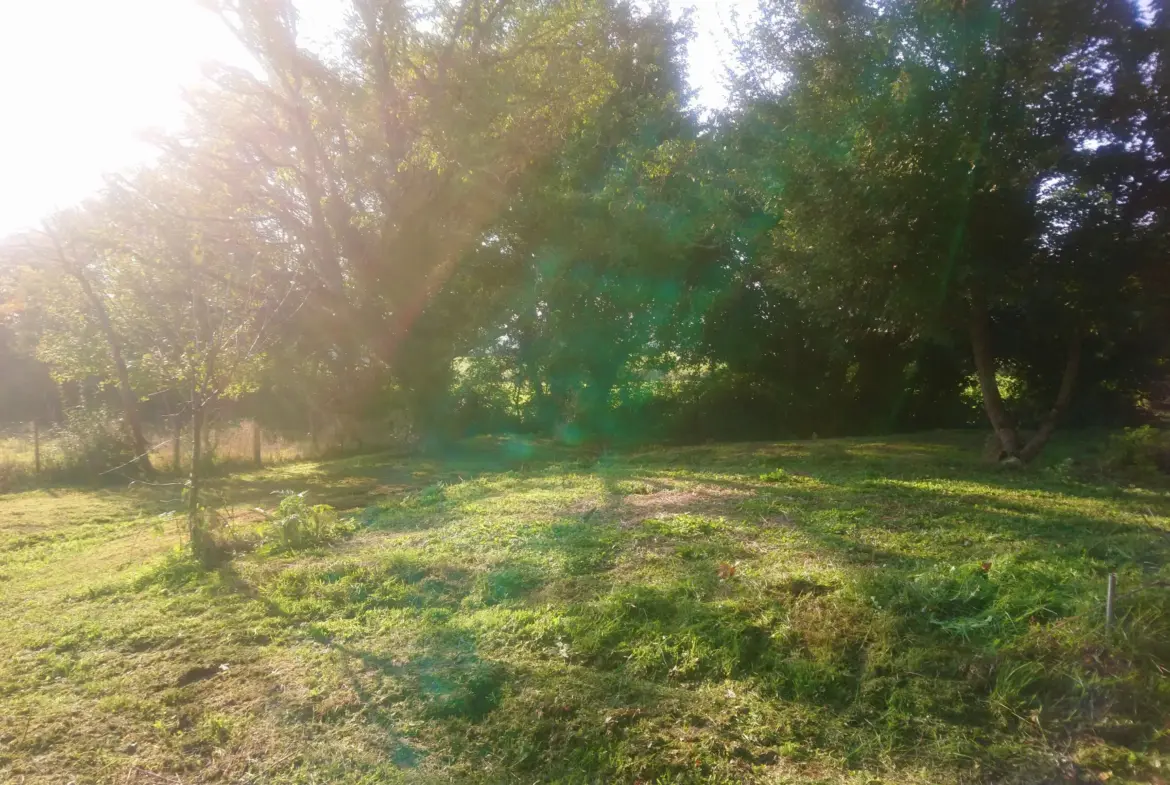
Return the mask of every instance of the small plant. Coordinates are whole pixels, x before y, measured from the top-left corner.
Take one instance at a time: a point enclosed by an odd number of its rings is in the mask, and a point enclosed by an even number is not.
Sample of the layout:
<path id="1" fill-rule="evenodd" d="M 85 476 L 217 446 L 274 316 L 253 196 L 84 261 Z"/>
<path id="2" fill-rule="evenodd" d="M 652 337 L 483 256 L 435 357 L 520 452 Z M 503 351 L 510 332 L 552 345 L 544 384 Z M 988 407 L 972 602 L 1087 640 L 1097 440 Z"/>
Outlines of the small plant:
<path id="1" fill-rule="evenodd" d="M 794 471 L 789 471 L 779 467 L 771 471 L 758 476 L 760 482 L 771 483 L 804 484 L 811 484 L 817 482 L 814 478 L 804 472 Z M 829 460 L 837 460 L 839 459 L 830 457 Z M 847 454 L 841 453 L 847 458 Z"/>
<path id="2" fill-rule="evenodd" d="M 281 491 L 282 498 L 276 510 L 272 514 L 260 509 L 270 523 L 268 529 L 274 536 L 274 544 L 277 550 L 286 551 L 298 550 L 330 542 L 352 530 L 351 522 L 341 520 L 331 506 L 323 504 L 309 505 L 305 499 L 306 492 Z"/>
<path id="3" fill-rule="evenodd" d="M 408 494 L 402 499 L 402 506 L 410 508 L 424 508 L 438 506 L 446 500 L 446 483 L 440 481 L 424 488 L 417 492 Z"/>
<path id="4" fill-rule="evenodd" d="M 190 503 L 192 490 L 190 483 L 184 486 L 182 497 L 187 512 L 183 518 L 185 522 L 185 535 L 192 554 L 204 567 L 215 567 L 229 557 L 232 550 L 231 544 L 232 536 L 230 519 L 224 512 L 224 499 L 220 494 L 205 491 L 200 502 L 192 507 Z M 172 513 L 167 513 L 159 517 L 158 526 L 164 526 L 167 520 L 179 520 L 179 515 Z"/>
<path id="5" fill-rule="evenodd" d="M 643 481 L 629 480 L 627 481 L 620 481 L 614 484 L 614 491 L 619 494 L 624 495 L 647 495 L 652 494 L 656 491 L 653 486 Z"/>

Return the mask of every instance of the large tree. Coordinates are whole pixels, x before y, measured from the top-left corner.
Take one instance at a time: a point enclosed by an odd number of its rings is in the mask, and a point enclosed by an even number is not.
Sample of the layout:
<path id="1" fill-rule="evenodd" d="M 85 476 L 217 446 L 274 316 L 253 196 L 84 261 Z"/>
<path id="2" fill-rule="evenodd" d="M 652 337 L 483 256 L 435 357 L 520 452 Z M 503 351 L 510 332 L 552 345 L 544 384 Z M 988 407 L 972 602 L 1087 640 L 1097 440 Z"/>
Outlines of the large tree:
<path id="1" fill-rule="evenodd" d="M 782 209 L 773 247 L 775 277 L 827 316 L 874 333 L 945 338 L 962 332 L 969 344 L 987 414 L 1006 455 L 1026 460 L 1038 454 L 1070 400 L 1086 345 L 1097 346 L 1116 323 L 1117 311 L 1131 306 L 1130 292 L 1142 289 L 1148 236 L 1165 228 L 1151 213 L 1149 192 L 1166 172 L 1166 158 L 1148 112 L 1158 48 L 1133 4 L 1120 0 L 1083 0 L 1055 3 L 970 1 L 952 4 L 910 0 L 874 4 L 851 0 L 762 2 L 761 22 L 743 56 L 750 69 L 741 87 L 745 126 L 766 156 L 755 183 L 762 198 L 780 198 Z M 1032 346 L 1063 346 L 1053 403 L 1032 439 L 1023 445 L 997 386 L 997 345 L 1011 314 L 1028 317 L 1014 326 L 1029 332 Z"/>

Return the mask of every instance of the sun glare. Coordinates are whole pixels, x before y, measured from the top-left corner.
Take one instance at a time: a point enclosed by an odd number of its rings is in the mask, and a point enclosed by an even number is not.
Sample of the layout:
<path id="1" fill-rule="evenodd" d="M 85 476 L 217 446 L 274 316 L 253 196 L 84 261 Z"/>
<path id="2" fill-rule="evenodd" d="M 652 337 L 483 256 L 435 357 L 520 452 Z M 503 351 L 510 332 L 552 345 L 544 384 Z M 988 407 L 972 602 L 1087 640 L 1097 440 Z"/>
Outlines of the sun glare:
<path id="1" fill-rule="evenodd" d="M 0 96 L 6 117 L 0 125 L 0 236 L 37 223 L 47 212 L 79 202 L 100 187 L 103 173 L 117 171 L 151 158 L 152 150 L 142 139 L 144 129 L 173 128 L 182 120 L 182 87 L 198 80 L 203 64 L 211 60 L 245 64 L 249 57 L 214 15 L 199 7 L 196 0 L 42 0 L 0 3 Z M 728 32 L 750 12 L 751 1 L 673 0 L 676 12 L 692 7 L 696 35 L 690 46 L 688 71 L 698 104 L 709 109 L 725 103 L 724 67 L 731 50 Z M 338 8 L 329 0 L 298 1 L 304 31 L 312 44 L 316 29 L 335 25 Z"/>
<path id="2" fill-rule="evenodd" d="M 0 234 L 37 222 L 49 209 L 74 203 L 100 186 L 102 172 L 117 170 L 147 158 L 151 152 L 141 139 L 142 129 L 173 126 L 181 116 L 181 87 L 198 79 L 202 62 L 210 60 L 241 62 L 244 57 L 242 49 L 212 15 L 190 0 L 42 0 L 0 3 L 0 98 L 6 114 L 0 133 Z"/>

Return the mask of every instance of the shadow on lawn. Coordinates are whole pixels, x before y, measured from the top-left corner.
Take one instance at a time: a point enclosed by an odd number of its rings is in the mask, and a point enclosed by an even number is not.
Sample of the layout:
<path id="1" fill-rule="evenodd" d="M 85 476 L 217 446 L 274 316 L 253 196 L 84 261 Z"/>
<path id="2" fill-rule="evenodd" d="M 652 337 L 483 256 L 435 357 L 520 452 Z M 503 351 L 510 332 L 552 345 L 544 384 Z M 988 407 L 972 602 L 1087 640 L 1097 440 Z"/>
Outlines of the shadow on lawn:
<path id="1" fill-rule="evenodd" d="M 1076 716 L 1080 697 L 1056 676 L 1035 675 L 1017 687 L 1001 683 L 996 669 L 1004 655 L 986 654 L 1032 629 L 1029 614 L 1049 623 L 1075 613 L 1089 592 L 1084 570 L 1102 574 L 1142 559 L 1164 564 L 1170 556 L 1170 536 L 1150 525 L 1116 519 L 1093 508 L 1094 490 L 1038 476 L 981 471 L 953 446 L 906 443 L 886 452 L 871 443 L 675 450 L 673 461 L 587 456 L 577 461 L 510 457 L 499 445 L 428 464 L 367 456 L 331 466 L 298 487 L 326 492 L 332 482 L 358 471 L 362 490 L 395 483 L 416 490 L 439 480 L 511 472 L 514 483 L 472 489 L 436 510 L 413 510 L 379 528 L 457 525 L 460 505 L 525 490 L 548 488 L 566 473 L 602 475 L 603 494 L 584 509 L 560 512 L 517 540 L 505 557 L 474 572 L 429 560 L 427 553 L 355 564 L 309 564 L 300 583 L 288 579 L 284 599 L 235 577 L 230 584 L 342 656 L 340 669 L 373 721 L 393 736 L 403 715 L 449 734 L 447 754 L 471 763 L 489 759 L 514 772 L 607 771 L 611 752 L 630 738 L 641 744 L 639 776 L 668 774 L 685 742 L 676 735 L 655 736 L 650 719 L 669 727 L 681 721 L 673 701 L 693 700 L 692 689 L 735 679 L 763 697 L 760 732 L 744 746 L 742 728 L 711 726 L 712 750 L 730 759 L 765 760 L 783 736 L 841 753 L 857 764 L 914 756 L 922 735 L 934 735 L 941 750 L 975 728 L 980 742 L 963 754 L 986 759 L 986 733 L 1014 734 L 1016 721 L 993 702 L 1024 706 L 1034 695 L 1044 709 Z M 760 557 L 747 546 L 794 533 L 815 564 L 836 565 L 861 589 L 851 595 L 804 577 L 743 592 L 714 569 L 719 563 Z M 676 493 L 689 482 L 733 491 L 700 515 L 642 516 L 627 499 Z M 832 714 L 831 723 L 803 735 L 799 725 L 775 732 L 786 704 Z M 616 569 L 623 557 L 657 550 L 667 570 L 652 574 Z M 379 639 L 389 611 L 403 614 L 399 634 L 410 639 L 406 653 Z M 988 576 L 980 561 L 1000 557 L 1032 560 L 1016 574 Z M 404 767 L 414 766 L 422 752 L 397 740 L 391 754 Z M 1030 591 L 1046 592 L 1063 582 L 1066 595 L 1035 610 Z M 1148 498 L 1122 491 L 1107 500 L 1132 512 Z M 758 478 L 779 465 L 790 473 L 772 484 Z M 1053 564 L 1052 574 L 1036 572 L 1033 562 Z M 1024 620 L 990 620 L 1011 610 Z M 869 628 L 857 620 L 868 614 L 880 621 Z M 1150 493 L 1162 513 L 1168 501 Z"/>

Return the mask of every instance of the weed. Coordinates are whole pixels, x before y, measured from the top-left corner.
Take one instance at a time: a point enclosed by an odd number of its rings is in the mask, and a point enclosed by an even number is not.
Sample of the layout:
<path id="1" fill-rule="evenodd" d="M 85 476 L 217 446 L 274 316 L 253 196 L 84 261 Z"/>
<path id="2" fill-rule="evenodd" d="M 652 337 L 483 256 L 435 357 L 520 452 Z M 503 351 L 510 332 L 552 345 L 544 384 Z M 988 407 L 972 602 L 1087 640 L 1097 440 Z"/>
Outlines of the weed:
<path id="1" fill-rule="evenodd" d="M 263 531 L 274 552 L 295 551 L 325 544 L 353 531 L 352 521 L 340 519 L 332 507 L 326 504 L 310 505 L 305 500 L 306 491 L 296 492 L 284 491 L 279 493 L 282 497 L 277 509 L 271 513 L 259 510 L 266 517 L 267 525 Z"/>
<path id="2" fill-rule="evenodd" d="M 402 499 L 402 506 L 409 509 L 422 509 L 440 506 L 446 499 L 446 483 L 441 481 L 425 487 L 417 492 L 409 493 Z"/>

